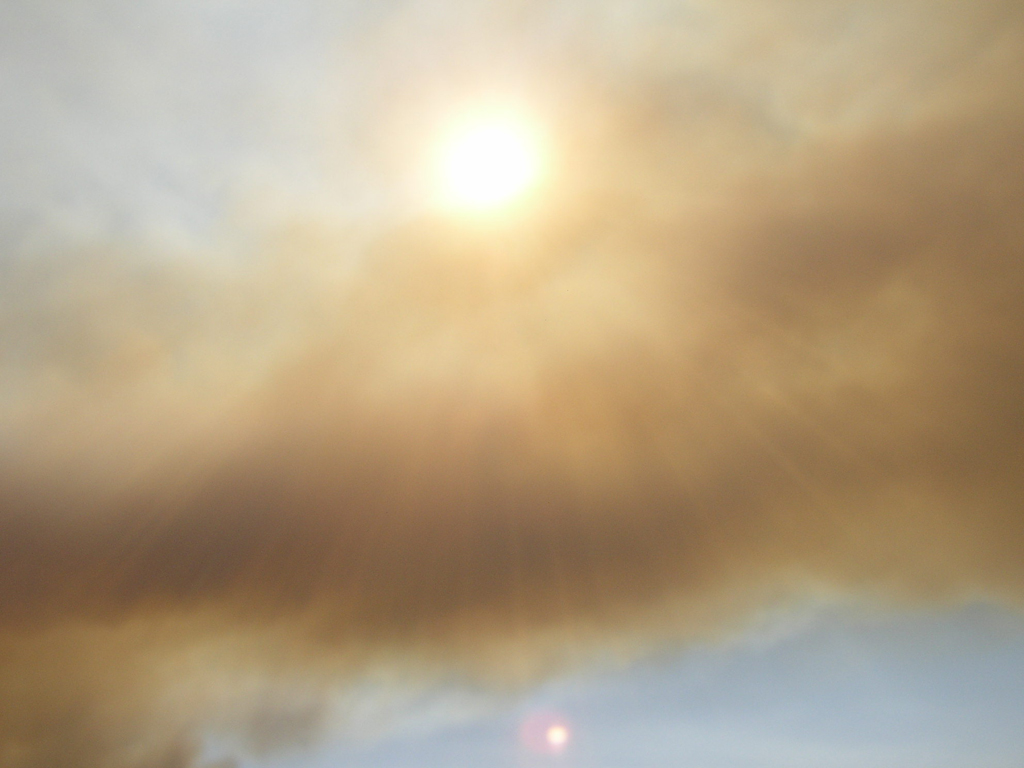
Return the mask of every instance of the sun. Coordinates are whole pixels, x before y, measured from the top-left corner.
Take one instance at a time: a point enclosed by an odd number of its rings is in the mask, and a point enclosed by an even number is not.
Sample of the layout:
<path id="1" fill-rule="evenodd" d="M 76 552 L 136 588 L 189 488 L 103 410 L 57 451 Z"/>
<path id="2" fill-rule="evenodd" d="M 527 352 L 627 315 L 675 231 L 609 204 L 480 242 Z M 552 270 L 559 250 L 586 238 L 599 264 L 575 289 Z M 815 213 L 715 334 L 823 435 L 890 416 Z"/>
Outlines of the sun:
<path id="1" fill-rule="evenodd" d="M 439 172 L 443 201 L 450 208 L 472 211 L 488 211 L 505 206 L 522 197 L 537 185 L 542 175 L 542 153 L 537 132 L 524 120 L 505 114 L 487 114 L 464 121 L 454 128 L 442 144 L 439 160 Z"/>

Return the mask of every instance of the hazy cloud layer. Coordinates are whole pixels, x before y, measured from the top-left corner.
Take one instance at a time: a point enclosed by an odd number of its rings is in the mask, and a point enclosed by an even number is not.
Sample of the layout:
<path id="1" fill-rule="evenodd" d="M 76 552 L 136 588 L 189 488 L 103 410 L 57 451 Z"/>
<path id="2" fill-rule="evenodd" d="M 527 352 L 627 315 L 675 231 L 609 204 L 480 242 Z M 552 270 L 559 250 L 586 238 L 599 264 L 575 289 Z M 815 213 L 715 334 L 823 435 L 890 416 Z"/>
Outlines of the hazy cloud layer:
<path id="1" fill-rule="evenodd" d="M 0 280 L 0 766 L 176 766 L 196 763 L 205 733 L 235 733 L 255 750 L 312 739 L 325 722 L 332 683 L 380 666 L 520 682 L 614 637 L 631 647 L 722 630 L 757 605 L 819 585 L 892 599 L 947 599 L 984 592 L 1018 603 L 1024 586 L 1021 460 L 1024 423 L 1024 180 L 1019 163 L 1024 131 L 1024 22 L 1016 3 L 779 3 L 509 4 L 487 12 L 427 2 L 352 15 L 304 61 L 275 21 L 278 68 L 218 80 L 242 105 L 225 109 L 202 82 L 203 66 L 154 65 L 121 92 L 122 63 L 99 64 L 85 80 L 127 110 L 146 92 L 182 130 L 151 134 L 106 111 L 102 142 L 86 131 L 93 97 L 60 90 L 63 51 L 120 51 L 133 63 L 147 56 L 111 44 L 145 35 L 133 24 L 113 29 L 118 5 L 85 32 L 25 3 L 4 12 L 42 40 L 63 29 L 76 43 L 54 51 L 48 96 L 68 117 L 45 142 L 31 132 L 39 91 L 12 66 L 28 125 L 2 135 L 7 154 L 39 158 L 38 172 L 93 190 L 72 204 L 44 178 L 26 202 L 5 188 L 6 236 Z M 533 108 L 550 129 L 557 163 L 543 195 L 500 222 L 464 222 L 425 209 L 415 165 L 446 107 L 496 93 Z M 223 7 L 225 29 L 200 14 L 154 35 L 172 62 L 188 60 L 175 41 L 188 39 L 203 52 L 225 35 L 246 73 L 245 14 Z M 118 136 L 145 137 L 140 154 L 96 160 L 107 186 L 69 160 L 50 164 L 45 149 L 80 159 Z M 184 192 L 151 191 L 138 157 L 168 159 Z M 180 81 L 184 107 L 162 93 Z M 224 138 L 249 125 L 240 149 Z M 327 13 L 310 4 L 306 25 Z"/>

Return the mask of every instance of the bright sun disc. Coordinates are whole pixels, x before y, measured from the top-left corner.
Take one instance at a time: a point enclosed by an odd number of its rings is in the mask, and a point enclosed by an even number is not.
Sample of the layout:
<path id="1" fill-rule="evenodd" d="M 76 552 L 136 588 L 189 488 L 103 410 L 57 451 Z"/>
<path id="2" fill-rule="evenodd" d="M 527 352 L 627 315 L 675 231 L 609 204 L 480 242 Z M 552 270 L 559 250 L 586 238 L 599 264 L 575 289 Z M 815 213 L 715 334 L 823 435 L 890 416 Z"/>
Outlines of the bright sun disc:
<path id="1" fill-rule="evenodd" d="M 505 117 L 491 117 L 464 124 L 453 133 L 443 148 L 441 159 L 441 174 L 445 200 L 451 206 L 464 209 L 483 210 L 499 207 L 521 196 L 537 183 L 540 175 L 541 158 L 537 138 L 527 126 Z"/>

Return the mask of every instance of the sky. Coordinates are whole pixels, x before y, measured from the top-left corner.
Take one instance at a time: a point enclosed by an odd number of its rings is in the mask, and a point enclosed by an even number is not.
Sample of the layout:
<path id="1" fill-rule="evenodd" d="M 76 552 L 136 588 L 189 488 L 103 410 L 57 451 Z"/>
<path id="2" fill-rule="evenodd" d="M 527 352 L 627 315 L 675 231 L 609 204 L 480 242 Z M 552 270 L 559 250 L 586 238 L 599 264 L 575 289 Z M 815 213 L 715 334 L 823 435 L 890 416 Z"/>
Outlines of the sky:
<path id="1" fill-rule="evenodd" d="M 501 766 L 662 766 L 691 765 L 733 767 L 787 766 L 816 767 L 1019 765 L 1022 695 L 1022 620 L 985 604 L 942 613 L 919 611 L 887 616 L 848 604 L 839 608 L 820 605 L 779 616 L 722 644 L 695 646 L 684 652 L 662 652 L 641 663 L 623 666 L 607 663 L 582 675 L 562 676 L 512 700 L 487 700 L 485 693 L 453 687 L 385 704 L 380 699 L 360 713 L 362 736 L 336 737 L 312 751 L 285 755 L 271 764 L 285 766 L 478 765 Z M 521 740 L 522 725 L 536 718 L 567 723 L 574 740 L 560 755 L 539 753 Z"/>
<path id="2" fill-rule="evenodd" d="M 6 0 L 0 13 L 0 768 L 291 768 L 329 766 L 878 766 L 1015 768 L 1024 752 L 1024 512 L 1021 508 L 1024 419 L 1024 174 L 1024 10 L 1017 1 L 553 0 L 363 2 L 196 0 Z M 438 178 L 438 158 L 459 124 L 499 114 L 537 137 L 539 177 L 520 197 L 498 208 L 452 207 Z M 569 735 L 560 749 L 536 737 L 554 723 Z"/>

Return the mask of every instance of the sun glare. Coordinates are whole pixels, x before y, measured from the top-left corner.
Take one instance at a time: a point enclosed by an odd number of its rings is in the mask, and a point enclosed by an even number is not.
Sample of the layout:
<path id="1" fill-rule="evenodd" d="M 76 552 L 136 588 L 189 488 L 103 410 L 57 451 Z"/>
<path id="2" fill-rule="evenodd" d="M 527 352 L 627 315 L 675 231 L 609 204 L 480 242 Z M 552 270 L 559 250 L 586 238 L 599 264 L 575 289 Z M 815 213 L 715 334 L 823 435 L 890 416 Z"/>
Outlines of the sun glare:
<path id="1" fill-rule="evenodd" d="M 524 195 L 538 182 L 541 174 L 541 152 L 536 134 L 524 123 L 503 115 L 489 116 L 466 122 L 453 131 L 441 149 L 440 170 L 443 196 L 447 205 L 459 209 L 481 211 L 498 208 L 508 204 Z"/>

